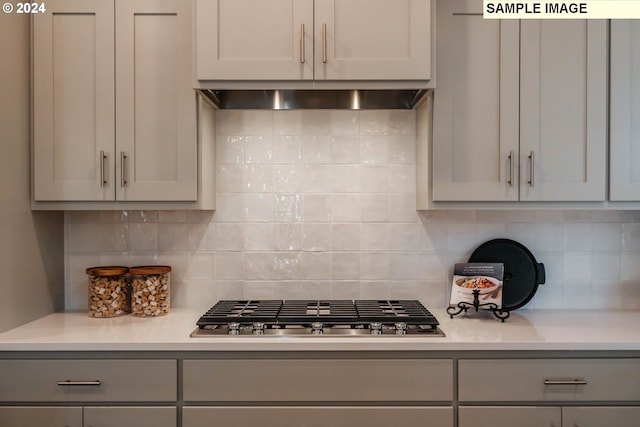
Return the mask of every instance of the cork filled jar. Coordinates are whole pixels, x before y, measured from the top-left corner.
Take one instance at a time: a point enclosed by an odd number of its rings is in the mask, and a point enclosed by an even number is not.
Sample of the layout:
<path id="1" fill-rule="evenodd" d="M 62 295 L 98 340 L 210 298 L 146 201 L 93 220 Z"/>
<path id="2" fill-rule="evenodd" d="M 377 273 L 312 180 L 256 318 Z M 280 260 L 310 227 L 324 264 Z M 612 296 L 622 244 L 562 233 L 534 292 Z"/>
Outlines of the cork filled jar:
<path id="1" fill-rule="evenodd" d="M 88 295 L 89 317 L 105 318 L 121 316 L 129 313 L 129 298 L 127 284 L 127 279 L 128 267 L 116 266 L 102 266 L 100 267 L 92 267 L 86 269 L 86 273 L 89 277 L 89 290 Z"/>
<path id="2" fill-rule="evenodd" d="M 170 303 L 170 276 L 171 266 L 140 266 L 130 268 L 131 280 L 131 315 L 141 317 L 152 317 L 161 316 L 169 313 Z"/>

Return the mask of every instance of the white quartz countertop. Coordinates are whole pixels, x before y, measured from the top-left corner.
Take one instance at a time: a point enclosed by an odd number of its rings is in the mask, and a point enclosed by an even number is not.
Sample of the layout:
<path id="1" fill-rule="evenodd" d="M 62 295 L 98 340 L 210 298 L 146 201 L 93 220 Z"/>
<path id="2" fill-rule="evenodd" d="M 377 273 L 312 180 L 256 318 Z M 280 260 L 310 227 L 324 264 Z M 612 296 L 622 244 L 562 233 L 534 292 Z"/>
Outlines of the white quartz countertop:
<path id="1" fill-rule="evenodd" d="M 578 350 L 619 351 L 640 350 L 640 311 L 528 310 L 515 311 L 503 324 L 489 312 L 471 313 L 450 319 L 445 309 L 431 309 L 446 336 L 441 338 L 429 337 L 373 337 L 367 336 L 345 337 L 297 337 L 287 336 L 190 338 L 190 334 L 196 327 L 196 322 L 202 312 L 194 310 L 174 310 L 165 316 L 156 318 L 139 318 L 128 316 L 106 319 L 89 318 L 86 312 L 55 313 L 0 334 L 0 351 L 304 351 L 474 351 L 497 350 L 555 351 Z"/>

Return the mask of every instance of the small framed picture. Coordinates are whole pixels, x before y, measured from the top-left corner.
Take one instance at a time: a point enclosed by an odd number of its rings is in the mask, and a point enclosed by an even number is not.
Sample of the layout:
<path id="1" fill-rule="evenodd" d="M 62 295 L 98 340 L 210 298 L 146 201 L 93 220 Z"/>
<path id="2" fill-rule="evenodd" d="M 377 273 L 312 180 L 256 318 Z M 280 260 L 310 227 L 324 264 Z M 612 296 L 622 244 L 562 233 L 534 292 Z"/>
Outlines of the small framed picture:
<path id="1" fill-rule="evenodd" d="M 502 303 L 503 287 L 504 263 L 457 263 L 454 267 L 450 304 L 452 306 L 456 306 L 459 302 L 464 302 L 471 305 L 474 301 L 474 290 L 476 292 L 480 309 L 483 305 L 488 304 L 483 308 L 502 308 Z M 489 304 L 495 304 L 495 306 L 487 305 Z"/>

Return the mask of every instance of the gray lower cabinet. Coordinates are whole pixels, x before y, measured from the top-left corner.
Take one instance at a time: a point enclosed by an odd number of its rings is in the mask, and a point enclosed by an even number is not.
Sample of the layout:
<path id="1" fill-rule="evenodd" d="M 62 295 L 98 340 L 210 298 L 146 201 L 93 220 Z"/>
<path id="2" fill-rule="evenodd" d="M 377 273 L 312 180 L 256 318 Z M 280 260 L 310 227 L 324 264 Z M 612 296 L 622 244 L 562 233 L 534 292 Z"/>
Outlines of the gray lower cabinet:
<path id="1" fill-rule="evenodd" d="M 591 427 L 637 427 L 640 419 L 640 407 L 612 406 L 605 407 L 595 406 L 561 407 L 541 406 L 517 406 L 513 407 L 501 406 L 470 406 L 458 408 L 458 427 Z"/>
<path id="2" fill-rule="evenodd" d="M 458 411 L 458 427 L 561 427 L 562 423 L 562 408 L 558 407 L 546 407 L 524 406 L 512 407 L 490 406 L 481 407 L 479 406 L 472 406 L 468 407 L 460 407 Z"/>
<path id="3" fill-rule="evenodd" d="M 327 426 L 336 427 L 387 427 L 391 426 L 414 427 L 453 427 L 453 407 L 340 407 L 322 406 L 320 407 L 184 407 L 183 412 L 183 420 L 182 427 L 208 427 L 212 426 L 237 427 L 257 426 L 264 427 L 323 427 Z"/>
<path id="4" fill-rule="evenodd" d="M 11 406 L 9 407 L 0 407 L 0 426 L 7 427 L 39 427 L 43 426 L 50 427 L 177 427 L 177 407 L 81 407 Z"/>
<path id="5" fill-rule="evenodd" d="M 41 407 L 13 406 L 11 407 L 0 407 L 0 426 L 7 427 L 38 427 L 42 426 L 51 427 L 83 427 L 82 422 L 82 407 Z"/>
<path id="6" fill-rule="evenodd" d="M 640 422 L 640 407 L 634 406 L 629 407 L 571 407 L 563 408 L 562 412 L 563 416 L 563 426 L 574 427 L 601 427 L 605 426 L 626 427 L 637 427 Z"/>
<path id="7" fill-rule="evenodd" d="M 177 408 L 175 407 L 84 407 L 84 427 L 176 427 L 177 423 Z"/>
<path id="8" fill-rule="evenodd" d="M 183 360 L 183 398 L 182 427 L 208 427 L 214 425 L 229 427 L 245 427 L 254 425 L 264 427 L 365 427 L 401 426 L 406 427 L 454 427 L 454 390 L 453 359 L 293 359 L 255 359 Z"/>
<path id="9" fill-rule="evenodd" d="M 177 360 L 106 360 L 102 359 L 70 360 L 0 360 L 0 401 L 11 402 L 79 402 L 175 402 L 177 398 Z"/>
<path id="10" fill-rule="evenodd" d="M 528 359 L 479 359 L 459 360 L 458 365 L 459 388 L 458 427 L 610 427 L 636 427 L 640 418 L 640 407 L 636 406 L 640 398 L 640 360 L 636 358 L 608 358 L 604 359 L 590 358 L 554 358 Z"/>
<path id="11" fill-rule="evenodd" d="M 177 427 L 178 423 L 177 406 L 178 392 L 177 359 L 141 359 L 0 359 L 0 427 Z"/>

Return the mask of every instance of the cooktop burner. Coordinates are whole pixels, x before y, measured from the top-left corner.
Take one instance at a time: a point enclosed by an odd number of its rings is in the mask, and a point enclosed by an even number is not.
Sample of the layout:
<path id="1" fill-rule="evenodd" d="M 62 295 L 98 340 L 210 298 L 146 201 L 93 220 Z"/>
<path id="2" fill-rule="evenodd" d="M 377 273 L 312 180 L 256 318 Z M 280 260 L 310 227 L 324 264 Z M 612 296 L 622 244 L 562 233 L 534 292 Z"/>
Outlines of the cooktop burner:
<path id="1" fill-rule="evenodd" d="M 191 335 L 191 337 L 225 335 L 231 336 L 276 335 L 354 336 L 365 335 L 402 336 L 420 334 L 426 336 L 444 336 L 435 317 L 418 301 L 413 300 L 234 300 L 224 300 L 218 302 L 197 320 L 197 328 Z"/>

